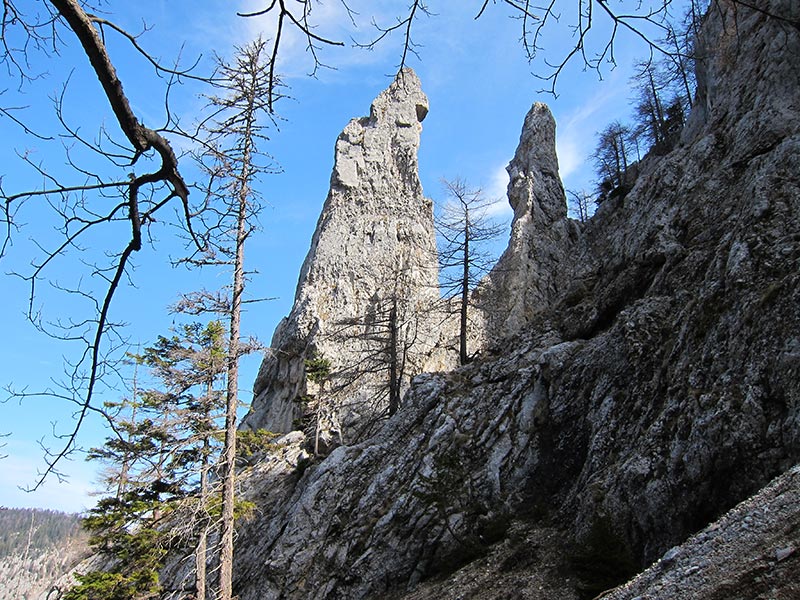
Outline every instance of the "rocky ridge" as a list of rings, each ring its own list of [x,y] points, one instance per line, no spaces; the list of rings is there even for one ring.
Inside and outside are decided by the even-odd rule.
[[[650,563],[800,460],[800,291],[798,218],[800,214],[800,112],[797,101],[800,84],[798,14],[790,1],[771,0],[762,12],[725,1],[714,3],[704,26],[697,106],[680,145],[668,155],[645,163],[631,193],[606,204],[573,243],[581,246],[581,264],[553,250],[552,267],[520,287],[530,300],[510,322],[524,327],[469,365],[451,373],[417,377],[402,407],[375,435],[359,444],[339,447],[320,463],[272,476],[266,471],[247,482],[249,494],[259,502],[263,516],[240,532],[236,583],[240,598],[365,598],[410,589],[424,579],[471,561],[503,541],[521,522],[541,531],[553,528],[578,548],[600,530],[635,570]],[[560,213],[538,221],[551,225],[559,249],[576,228]],[[549,214],[535,185],[531,185],[531,210]],[[569,276],[546,283],[560,269]]]
[[[510,336],[490,342],[475,362],[455,371],[419,375],[410,385],[402,407],[372,435],[358,443],[336,446],[324,460],[309,460],[303,433],[289,432],[262,460],[241,474],[242,495],[257,504],[256,518],[239,528],[234,579],[239,600],[281,599],[446,598],[448,586],[473,598],[589,598],[612,584],[591,574],[598,562],[622,578],[658,561],[632,582],[605,595],[610,598],[795,598],[798,587],[798,463],[800,459],[800,182],[800,13],[791,0],[767,0],[759,10],[724,0],[714,2],[702,30],[697,104],[679,146],[663,157],[646,161],[631,192],[604,204],[590,223],[581,228],[567,220],[549,143],[527,144],[525,140],[549,140],[549,114],[535,105],[526,121],[517,157],[537,157],[511,167],[516,239],[503,261],[512,267],[496,272],[482,293],[491,298],[494,286],[515,290],[493,322]],[[275,334],[276,353],[263,366],[248,427],[291,428],[298,412],[294,399],[316,393],[303,372],[311,348],[322,354],[339,317],[381,305],[354,283],[365,274],[336,263],[345,233],[361,252],[374,240],[383,240],[382,251],[401,253],[392,236],[406,227],[427,241],[427,226],[394,214],[405,205],[378,201],[384,216],[371,224],[347,210],[396,186],[428,211],[414,174],[419,123],[428,106],[401,80],[388,93],[410,98],[400,115],[377,100],[370,117],[351,123],[337,144],[337,162],[329,197],[300,280],[295,309]],[[174,560],[163,576],[172,597],[192,595],[188,561]],[[384,154],[359,140],[383,128]],[[308,286],[316,280],[343,291],[325,298]],[[366,274],[365,286],[385,291],[385,280]],[[407,293],[423,302],[425,293],[413,283]],[[392,177],[378,184],[384,160]],[[546,262],[547,268],[530,265],[525,256]]]

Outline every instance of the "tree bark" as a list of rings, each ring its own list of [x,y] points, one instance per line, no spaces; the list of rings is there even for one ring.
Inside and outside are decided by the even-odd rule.
[[[246,221],[247,185],[241,185],[237,221],[237,235],[230,322],[230,330],[226,398],[225,440],[223,454],[224,465],[222,519],[220,555],[220,600],[230,600],[232,596],[233,539],[234,531],[235,489],[236,426],[238,402],[238,375],[241,305],[242,294],[244,286],[244,242],[246,238]]]
[[[462,265],[463,268],[462,273],[460,311],[460,321],[459,344],[460,364],[464,365],[468,363],[467,340],[469,294],[470,288],[469,284],[470,268],[470,241],[469,214],[465,220],[465,234]]]
[[[395,414],[399,408],[400,402],[400,383],[398,375],[398,347],[397,304],[397,291],[392,297],[392,304],[389,317],[390,334],[389,345],[389,376],[390,382],[389,415]]]
[[[208,524],[206,518],[206,514],[209,491],[208,486],[209,460],[210,444],[207,432],[203,441],[203,451],[201,464],[200,491],[200,507],[202,522],[195,558],[196,570],[196,600],[206,600],[207,590],[207,552]],[[206,387],[206,416],[207,418],[213,392],[213,377],[209,377]]]
[[[220,600],[231,600],[232,596],[233,545],[235,502],[235,489],[236,425],[238,402],[238,370],[240,347],[241,308],[244,285],[244,248],[247,235],[247,208],[250,191],[251,165],[251,157],[255,120],[255,81],[248,93],[248,105],[246,109],[241,171],[238,177],[238,200],[237,227],[232,298],[231,303],[229,348],[227,378],[225,440],[223,453],[224,459],[222,522],[220,548]]]

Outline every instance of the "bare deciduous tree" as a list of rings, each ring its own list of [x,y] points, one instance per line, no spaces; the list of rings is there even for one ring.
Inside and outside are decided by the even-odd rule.
[[[78,432],[90,412],[105,413],[93,401],[99,385],[116,371],[125,342],[111,318],[111,305],[116,292],[129,276],[132,258],[144,245],[148,227],[169,205],[180,205],[186,230],[192,232],[189,189],[178,167],[178,159],[162,128],[147,127],[134,113],[106,47],[106,35],[117,34],[167,78],[194,77],[190,72],[164,67],[144,51],[135,37],[109,20],[88,12],[79,0],[51,0],[21,9],[18,3],[10,0],[3,3],[0,61],[24,85],[42,75],[30,71],[29,53],[36,52],[56,56],[66,37],[63,27],[79,44],[100,87],[122,137],[102,127],[97,137],[84,137],[79,128],[70,126],[63,110],[64,92],[56,100],[56,115],[64,132],[61,137],[110,166],[105,172],[81,164],[67,145],[66,156],[74,182],[63,181],[63,177],[24,153],[21,158],[44,183],[41,187],[11,194],[0,188],[3,204],[1,221],[5,229],[0,258],[8,251],[13,234],[20,225],[16,216],[24,205],[45,199],[59,222],[60,239],[54,244],[49,240],[36,240],[44,258],[33,261],[30,272],[18,274],[30,284],[29,320],[48,334],[83,346],[74,361],[66,363],[67,381],[57,390],[43,390],[40,394],[60,397],[76,405],[75,420],[70,432],[60,436],[60,446],[54,450],[46,449],[46,466],[32,488],[36,489],[50,473],[60,477],[57,466],[60,460],[75,451]],[[81,251],[84,244],[90,245],[95,230],[107,227],[122,233],[122,223],[129,229],[121,244],[106,248],[107,264],[88,262],[88,274],[105,289],[86,289],[82,283],[60,287],[65,293],[89,303],[90,317],[45,322],[34,305],[38,283],[55,270],[58,259],[68,251]],[[2,111],[30,134],[44,141],[56,137],[40,134],[16,116],[8,106]],[[20,397],[39,395],[25,391],[14,394]]]
[[[593,199],[589,193],[585,190],[567,190],[568,196],[568,208],[573,217],[582,223],[587,222],[593,212],[592,207]]]
[[[676,66],[691,61],[689,56],[680,59],[666,58],[662,60],[641,62],[637,65],[639,70],[632,79],[633,88],[636,92],[634,103],[634,123],[630,132],[630,137],[635,138],[638,150],[639,139],[647,143],[646,150],[655,149],[661,152],[670,150],[677,142],[692,103],[692,97],[695,85],[694,77],[687,74],[684,67]]]
[[[402,395],[412,376],[420,371],[417,353],[421,315],[409,296],[408,269],[402,262],[387,271],[386,282],[372,296],[365,314],[342,320],[331,335],[339,344],[348,347],[349,359],[332,370],[328,393],[338,399],[339,411],[345,415],[353,411],[362,415],[347,441],[360,440],[374,432],[376,424],[397,412],[401,405]]]
[[[470,303],[470,294],[480,279],[492,267],[495,257],[485,248],[489,243],[497,239],[506,227],[491,221],[487,211],[494,202],[485,200],[481,189],[471,189],[463,179],[443,180],[448,198],[441,207],[435,221],[437,232],[442,243],[439,252],[440,277],[442,293],[447,297],[458,296],[459,324],[459,359],[462,366],[469,361],[468,344],[468,314]]]
[[[614,121],[601,131],[598,135],[598,142],[594,154],[596,170],[600,182],[599,186],[601,195],[597,201],[601,201],[615,190],[624,190],[627,184],[628,167],[630,163],[629,154],[630,136],[631,132],[630,128],[618,121]]]

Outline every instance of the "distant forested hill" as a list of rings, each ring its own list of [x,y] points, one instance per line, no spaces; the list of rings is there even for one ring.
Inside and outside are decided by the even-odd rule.
[[[81,531],[80,516],[51,510],[31,509],[0,508],[0,558],[12,555],[23,555],[27,549],[29,553],[35,550],[42,551],[67,539],[78,536]]]
[[[54,582],[70,571],[87,553],[87,536],[81,529],[80,516],[51,510],[31,509],[12,509],[0,507],[0,600],[38,600],[46,597]]]

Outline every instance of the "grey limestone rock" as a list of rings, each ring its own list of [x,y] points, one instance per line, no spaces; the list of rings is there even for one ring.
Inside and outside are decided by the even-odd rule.
[[[488,341],[499,339],[522,330],[534,315],[545,310],[570,277],[571,265],[570,255],[577,251],[579,235],[576,225],[568,219],[566,199],[559,175],[555,145],[556,125],[548,106],[537,101],[530,110],[525,119],[519,144],[514,157],[507,168],[509,174],[508,199],[514,211],[510,241],[507,249],[473,295],[473,301],[479,309],[483,325],[482,338]]]
[[[777,550],[796,546],[797,471],[792,469],[766,497],[736,525],[705,526],[800,461],[800,176],[800,68],[796,2],[772,0],[766,12],[719,0],[705,20],[699,107],[678,148],[645,162],[631,193],[608,202],[581,232],[568,221],[552,148],[553,124],[545,108],[534,105],[511,170],[510,199],[516,215],[510,248],[480,292],[498,311],[488,317],[487,336],[513,334],[489,346],[473,363],[452,372],[418,375],[410,385],[403,407],[371,436],[298,469],[282,462],[243,477],[246,495],[258,504],[258,517],[240,528],[234,579],[240,600],[398,598],[434,574],[448,573],[473,560],[461,580],[486,581],[484,586],[456,589],[475,598],[571,598],[556,576],[570,573],[569,544],[583,544],[598,523],[642,568],[678,545],[652,573],[653,588],[634,586],[614,597],[652,597],[684,578],[697,589],[722,589],[718,596],[681,594],[662,597],[734,597],[740,579],[724,574],[725,552],[701,557],[682,544],[695,531],[699,547],[756,548],[777,574],[762,597],[796,598],[797,552],[777,562]],[[301,358],[310,344],[324,353],[334,314],[357,316],[383,286],[358,256],[377,243],[389,257],[404,256],[396,232],[417,232],[432,245],[432,234],[402,208],[429,211],[415,177],[408,177],[424,105],[417,87],[399,82],[378,100],[369,119],[351,123],[339,141],[331,192],[300,281],[295,308],[276,334],[276,356],[264,363],[250,425],[288,423],[293,398],[306,392]],[[475,557],[513,546],[519,530],[526,545],[538,531],[543,551],[512,551],[526,569],[552,573],[550,578],[527,580],[538,589],[492,588],[492,577],[518,587],[522,578],[503,578]],[[373,218],[356,210],[365,190],[374,190]],[[772,507],[792,529],[768,535]],[[411,258],[413,290],[427,275]],[[300,440],[281,452],[298,456]],[[399,111],[389,99],[408,98]],[[718,586],[703,588],[715,576]]]
[[[337,140],[330,189],[300,275],[292,312],[279,325],[255,383],[253,407],[244,420],[244,426],[282,432],[297,428],[307,409],[301,402],[314,402],[316,412],[323,413],[325,433],[349,441],[359,437],[359,428],[387,409],[385,368],[379,365],[381,336],[388,337],[389,315],[394,302],[404,372],[400,384],[404,390],[413,374],[439,366],[431,355],[436,340],[425,322],[438,297],[438,273],[431,201],[424,197],[418,175],[417,156],[422,122],[428,111],[428,101],[413,70],[405,68],[391,85],[373,101],[369,117],[351,120]],[[306,377],[305,360],[315,356],[329,361],[332,374],[323,391]],[[361,368],[382,373],[359,374]]]
[[[466,563],[504,537],[508,522],[544,512],[565,538],[581,542],[597,522],[604,523],[641,566],[653,561],[800,460],[800,290],[798,218],[800,214],[800,111],[786,111],[800,96],[800,32],[789,23],[741,6],[715,2],[706,24],[705,103],[684,143],[666,156],[647,162],[630,194],[607,204],[578,237],[570,231],[551,153],[545,153],[552,135],[544,109],[536,106],[512,171],[511,193],[520,243],[503,260],[512,266],[488,286],[509,285],[512,309],[502,309],[497,331],[516,332],[468,366],[448,374],[419,376],[411,386],[404,406],[378,433],[361,443],[336,449],[327,459],[305,471],[286,498],[264,505],[262,520],[241,531],[238,572],[241,598],[377,598],[409,589],[428,576]],[[707,566],[679,553],[672,568],[702,578]],[[781,537],[765,551],[771,557],[788,543]],[[579,270],[572,265],[576,245],[586,256]],[[772,2],[772,11],[794,10],[792,2]],[[252,485],[267,490],[275,483],[265,479]],[[768,73],[752,90],[755,73]]]
[[[769,598],[777,600],[789,600],[800,597],[800,557],[796,556],[791,545],[797,541],[796,533],[800,525],[800,467],[794,467],[772,482],[757,494],[738,505],[717,521],[682,544],[678,552],[668,562],[664,557],[632,581],[603,596],[608,600],[635,600],[640,597],[655,600],[670,600],[674,598],[705,600],[751,600],[757,598]]]

